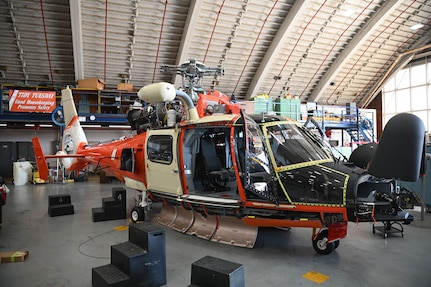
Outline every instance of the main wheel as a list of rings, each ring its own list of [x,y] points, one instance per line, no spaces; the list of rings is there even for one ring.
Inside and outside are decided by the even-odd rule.
[[[328,240],[328,232],[327,230],[323,230],[318,234],[316,238],[314,238],[312,242],[313,244],[313,246],[317,253],[326,255],[331,253],[334,249],[334,244],[333,242],[329,243]]]
[[[135,223],[139,221],[144,221],[145,219],[145,214],[144,209],[145,208],[136,206],[132,209],[131,214],[131,219],[133,223]]]

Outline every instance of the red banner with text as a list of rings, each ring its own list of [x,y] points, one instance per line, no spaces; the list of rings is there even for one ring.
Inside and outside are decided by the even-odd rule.
[[[38,91],[16,90],[9,90],[9,112],[29,112],[48,113],[52,113],[56,106],[56,91]]]

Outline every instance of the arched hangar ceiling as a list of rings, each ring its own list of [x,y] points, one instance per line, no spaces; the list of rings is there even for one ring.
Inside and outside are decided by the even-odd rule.
[[[195,59],[212,68],[223,67],[226,75],[203,80],[207,88],[213,87],[229,95],[234,94],[237,99],[246,99],[259,94],[269,94],[272,98],[288,94],[299,97],[303,102],[312,101],[320,103],[342,105],[353,101],[364,108],[380,90],[383,83],[392,73],[420,54],[427,54],[431,49],[431,1],[425,0],[412,1],[382,0],[367,1],[347,0],[310,0],[306,1],[280,0],[68,0],[0,0],[0,39],[0,83],[37,85],[44,84],[60,86],[74,83],[81,78],[98,77],[105,80],[107,87],[115,87],[118,82],[129,81],[137,88],[153,82],[166,81],[181,85],[181,77],[163,73],[160,69],[161,64],[176,65]]]

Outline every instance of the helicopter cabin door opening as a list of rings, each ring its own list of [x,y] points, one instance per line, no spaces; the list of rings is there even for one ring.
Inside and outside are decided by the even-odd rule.
[[[159,129],[157,130],[151,130],[147,131],[146,150],[146,176],[149,190],[176,195],[182,195],[183,193],[181,186],[177,156],[177,149],[178,129]]]
[[[231,128],[223,126],[221,127],[201,127],[189,128],[184,131],[182,156],[187,190],[189,194],[202,195],[213,197],[217,197],[238,199],[237,186],[232,159],[232,146],[230,143],[230,138]]]

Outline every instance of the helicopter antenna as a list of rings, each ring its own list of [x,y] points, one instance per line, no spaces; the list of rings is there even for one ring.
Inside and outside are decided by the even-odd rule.
[[[224,75],[224,68],[214,68],[206,67],[203,63],[199,62],[194,59],[190,59],[190,61],[177,66],[173,65],[161,64],[161,72],[166,73],[173,74],[177,74],[182,76],[182,89],[186,91],[193,101],[198,101],[198,93],[204,93],[203,84],[203,77],[212,75],[216,78]]]

